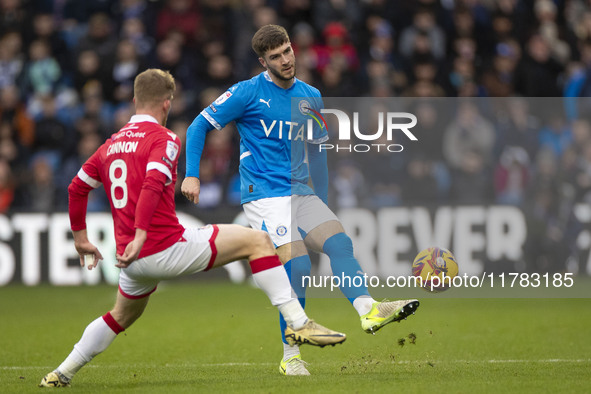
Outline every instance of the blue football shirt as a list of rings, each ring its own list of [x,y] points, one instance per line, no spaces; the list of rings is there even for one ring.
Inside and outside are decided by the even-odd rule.
[[[320,93],[317,89],[297,79],[290,88],[284,89],[276,85],[266,71],[248,80],[242,81],[234,85],[200,113],[218,130],[234,120],[240,135],[240,157],[241,201],[243,203],[264,198],[294,195],[304,195],[315,194],[308,185],[309,175],[305,149],[305,143],[318,144],[328,140],[327,130],[314,121],[309,108],[319,113],[323,105]]]

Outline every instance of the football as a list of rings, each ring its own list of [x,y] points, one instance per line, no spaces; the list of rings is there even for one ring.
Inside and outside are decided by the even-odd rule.
[[[412,274],[421,280],[417,280],[417,284],[427,291],[432,292],[441,292],[450,288],[453,278],[458,275],[458,265],[453,254],[447,249],[435,247],[431,247],[421,251],[415,258],[412,265]]]

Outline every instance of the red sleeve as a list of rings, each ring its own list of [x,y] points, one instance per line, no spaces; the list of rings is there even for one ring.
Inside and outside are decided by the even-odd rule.
[[[68,205],[71,227],[72,231],[78,231],[86,228],[86,219],[88,195],[91,190],[98,187],[102,184],[100,174],[97,167],[100,165],[99,156],[100,147],[83,165],[79,172],[74,178],[68,188],[69,201]]]
[[[68,188],[69,200],[68,205],[71,227],[72,231],[77,231],[86,229],[86,218],[88,195],[93,188],[89,185],[81,180],[78,176],[75,176]]]
[[[147,231],[149,227],[152,217],[159,203],[167,181],[168,179],[167,175],[157,170],[150,170],[147,174],[141,190],[136,208],[134,227]]]

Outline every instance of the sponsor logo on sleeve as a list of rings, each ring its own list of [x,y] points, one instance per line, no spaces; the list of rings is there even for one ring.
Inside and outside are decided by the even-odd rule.
[[[172,161],[174,161],[178,155],[179,149],[178,145],[175,142],[171,141],[167,141],[166,154],[168,158]]]
[[[226,91],[221,95],[214,101],[214,104],[219,105],[223,104],[226,100],[232,96],[232,94],[230,91]]]
[[[172,168],[173,167],[173,163],[167,158],[164,156],[160,159],[164,162],[170,167]]]

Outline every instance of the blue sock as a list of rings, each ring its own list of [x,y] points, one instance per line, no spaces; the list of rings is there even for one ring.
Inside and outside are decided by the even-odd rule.
[[[284,266],[291,283],[293,289],[298,298],[299,301],[303,308],[305,307],[305,298],[306,288],[302,286],[302,276],[309,276],[311,271],[311,261],[309,255],[302,255],[294,258],[285,263]],[[282,341],[286,343],[284,332],[287,326],[283,317],[280,313],[280,325]]]
[[[342,292],[348,299],[352,303],[358,296],[370,296],[364,279],[364,273],[354,255],[353,250],[353,245],[351,240],[345,233],[341,232],[334,235],[325,241],[323,248],[324,252],[329,256],[333,275],[340,278],[341,284],[340,288]]]

